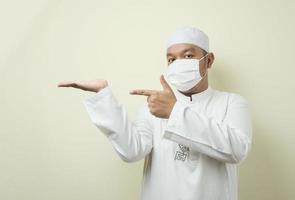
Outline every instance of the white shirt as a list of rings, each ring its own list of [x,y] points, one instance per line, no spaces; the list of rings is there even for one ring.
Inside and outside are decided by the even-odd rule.
[[[177,100],[168,119],[157,118],[150,113],[146,103],[139,109],[134,120],[130,123],[125,109],[115,98],[109,86],[87,98],[83,101],[91,120],[107,137],[120,157],[127,162],[133,162],[145,158],[141,195],[141,200],[237,200],[238,182],[238,164],[245,159],[251,147],[252,135],[252,126],[248,103],[243,97],[237,94],[215,90],[210,87],[201,93],[193,94],[191,99],[176,90],[175,93]]]

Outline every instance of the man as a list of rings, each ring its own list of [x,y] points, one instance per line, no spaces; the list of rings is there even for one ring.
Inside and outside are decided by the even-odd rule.
[[[137,89],[130,92],[130,94],[147,96],[147,103],[139,109],[135,120],[129,123],[126,111],[122,105],[118,103],[106,81],[101,79],[88,82],[64,82],[59,84],[60,87],[73,87],[95,92],[93,96],[85,98],[84,104],[92,121],[107,137],[120,157],[125,161],[132,162],[145,158],[144,173],[141,195],[141,200],[237,200],[238,164],[245,159],[251,147],[252,133],[252,125],[247,101],[241,96],[237,94],[215,90],[208,85],[208,70],[214,62],[214,54],[209,52],[209,41],[207,35],[199,29],[191,27],[184,27],[178,29],[171,34],[167,43],[167,56],[168,66],[165,75],[161,75],[160,80],[164,90],[147,90]],[[173,90],[168,83],[172,84]]]

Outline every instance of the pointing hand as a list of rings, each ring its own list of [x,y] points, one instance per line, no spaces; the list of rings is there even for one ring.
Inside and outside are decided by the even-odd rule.
[[[163,90],[161,91],[153,90],[137,89],[130,92],[130,94],[135,95],[140,95],[147,96],[148,106],[150,110],[151,114],[152,114],[157,117],[164,118],[169,118],[171,112],[176,102],[176,98],[173,92],[173,91],[166,81],[163,75],[161,75],[160,80]]]

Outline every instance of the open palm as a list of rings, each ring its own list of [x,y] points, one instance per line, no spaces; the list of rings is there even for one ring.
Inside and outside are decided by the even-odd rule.
[[[59,83],[58,86],[59,87],[71,87],[84,90],[87,91],[97,92],[104,88],[108,85],[107,81],[102,79],[95,79],[97,80],[85,81],[64,81]]]

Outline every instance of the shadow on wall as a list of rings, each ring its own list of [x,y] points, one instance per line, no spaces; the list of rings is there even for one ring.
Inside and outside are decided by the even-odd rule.
[[[281,178],[277,175],[282,174],[277,170],[282,170],[279,165],[275,156],[272,152],[274,152],[274,143],[273,138],[268,136],[274,130],[269,130],[264,124],[262,119],[255,115],[255,111],[251,110],[253,127],[252,148],[246,160],[243,161],[240,166],[239,179],[239,200],[248,199],[275,200],[279,199],[278,195],[279,185],[276,183],[282,183],[284,180],[278,181]],[[215,63],[210,70],[210,85],[214,88],[220,90],[238,93],[245,97],[251,105],[251,99],[240,92],[241,88],[240,87],[244,83],[240,83],[239,76],[230,70],[225,64],[219,63]]]

